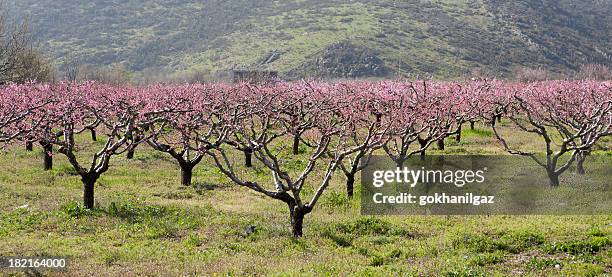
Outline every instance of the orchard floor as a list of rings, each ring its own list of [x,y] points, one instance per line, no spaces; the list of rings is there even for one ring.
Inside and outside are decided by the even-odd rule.
[[[55,153],[53,170],[46,172],[41,170],[40,148],[29,153],[14,145],[0,152],[0,256],[67,256],[71,259],[68,272],[41,272],[52,275],[86,276],[113,275],[285,275],[417,275],[421,276],[536,275],[578,275],[583,276],[612,275],[612,214],[601,216],[406,216],[368,217],[360,215],[358,190],[356,198],[348,201],[343,192],[344,177],[337,175],[316,208],[305,219],[305,236],[300,239],[291,239],[287,206],[282,203],[235,186],[206,160],[195,169],[193,187],[181,187],[178,167],[170,157],[141,146],[132,161],[122,155],[112,159],[110,171],[103,175],[96,186],[96,210],[88,211],[81,208],[81,182],[63,156]],[[482,125],[475,131],[465,130],[461,144],[449,139],[447,151],[434,150],[429,153],[502,153]],[[270,182],[270,175],[256,162],[255,168],[242,170],[251,179]],[[504,130],[524,148],[536,147],[540,141],[531,137],[520,137],[511,128]],[[285,163],[296,170],[304,164],[305,155],[294,156],[286,155]],[[90,142],[83,136],[83,162],[100,142]],[[610,154],[608,139],[596,154]],[[256,233],[245,236],[245,228],[256,225]],[[0,271],[0,275],[21,275],[26,273]],[[313,187],[308,187],[305,194],[313,193]],[[238,160],[242,158],[237,152],[232,158]]]

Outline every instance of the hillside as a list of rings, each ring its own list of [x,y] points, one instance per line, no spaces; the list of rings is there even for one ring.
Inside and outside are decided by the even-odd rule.
[[[197,71],[213,73],[235,68],[256,68],[278,70],[284,76],[300,77],[309,76],[351,77],[411,75],[431,75],[444,78],[463,76],[475,70],[506,76],[517,66],[546,68],[556,72],[569,72],[586,63],[601,63],[612,67],[612,1],[526,0],[509,1],[491,0],[454,1],[448,0],[428,1],[316,0],[312,1],[216,0],[197,1],[193,0],[10,0],[10,10],[17,16],[29,18],[31,27],[44,50],[57,59],[59,67],[69,59],[99,65],[122,62],[128,69],[139,72],[187,73]]]

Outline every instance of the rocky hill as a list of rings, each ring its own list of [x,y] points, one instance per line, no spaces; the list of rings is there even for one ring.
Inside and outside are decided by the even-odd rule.
[[[516,67],[544,68],[557,72],[570,72],[587,63],[598,63],[612,66],[612,0],[571,1],[567,0],[474,0],[462,1],[440,0],[434,1],[356,0],[352,1],[324,0],[298,1],[232,0],[13,0],[8,3],[12,15],[28,18],[32,29],[42,48],[57,60],[59,67],[71,60],[98,65],[121,63],[130,70],[138,72],[163,72],[177,74],[199,71],[212,74],[234,68],[278,70],[282,76],[379,77],[402,75],[424,75],[445,78],[464,76],[476,71],[507,77]]]

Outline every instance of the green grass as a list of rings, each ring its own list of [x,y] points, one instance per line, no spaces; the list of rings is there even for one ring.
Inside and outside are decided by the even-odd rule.
[[[595,276],[612,274],[612,215],[582,216],[360,216],[359,184],[354,199],[345,198],[342,175],[337,175],[315,210],[305,218],[305,238],[291,239],[287,205],[233,185],[206,160],[195,169],[193,187],[181,187],[179,170],[172,160],[146,147],[138,147],[135,160],[126,160],[123,156],[114,158],[109,172],[102,177],[96,187],[96,209],[89,211],[81,207],[81,183],[62,155],[55,154],[55,168],[48,173],[41,170],[39,152],[26,152],[15,145],[0,154],[0,256],[25,256],[38,255],[69,256],[71,275],[233,275],[277,275],[286,276],[337,275],[342,274],[376,276],[385,275],[432,276],[531,275]],[[491,135],[485,131],[464,130],[463,143],[448,146],[446,151],[431,150],[430,153],[502,153]],[[261,164],[255,163],[255,169],[241,169],[245,177],[268,183],[270,178]],[[539,143],[537,139],[514,135],[510,139],[528,149],[535,149]],[[304,156],[283,156],[293,169],[297,169],[303,164]],[[83,160],[94,151],[95,144],[80,138],[85,145],[79,158]],[[244,229],[256,225],[256,232],[247,236]],[[241,160],[242,156],[236,153],[230,159]],[[503,129],[510,135],[513,130]],[[305,190],[312,193],[311,186]]]

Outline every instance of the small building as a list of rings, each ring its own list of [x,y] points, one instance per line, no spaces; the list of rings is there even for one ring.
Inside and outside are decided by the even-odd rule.
[[[244,82],[255,83],[263,83],[278,80],[278,71],[258,70],[244,70],[232,70],[232,79],[234,83]]]

